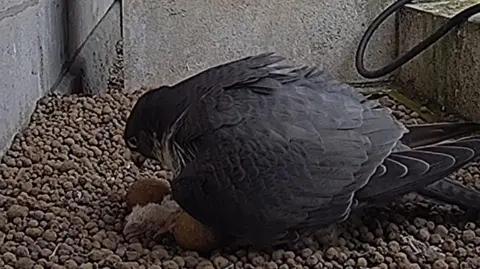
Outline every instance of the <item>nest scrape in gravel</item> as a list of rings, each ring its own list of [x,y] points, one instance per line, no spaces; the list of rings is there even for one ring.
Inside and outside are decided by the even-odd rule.
[[[320,238],[315,235],[305,235],[298,249],[278,249],[265,252],[217,250],[208,257],[201,257],[198,253],[181,250],[169,236],[159,242],[143,241],[126,242],[122,235],[124,220],[128,211],[124,199],[128,187],[138,178],[167,177],[153,162],[140,172],[127,160],[122,135],[125,120],[134,101],[142,91],[127,93],[121,91],[122,80],[120,71],[111,79],[111,86],[106,93],[93,96],[72,95],[63,97],[51,95],[44,98],[39,102],[27,128],[15,138],[13,144],[0,162],[0,268],[10,269],[75,268],[161,268],[168,269],[191,268],[265,268],[269,269],[310,268],[367,268],[384,269],[429,268],[436,269],[459,268],[480,268],[480,222],[466,220],[462,212],[453,206],[436,204],[424,199],[418,198],[389,206],[390,210],[369,211],[362,225],[348,227],[342,231],[337,246],[323,246],[319,244]],[[472,163],[457,173],[456,178],[478,189],[480,183],[477,163]],[[417,115],[403,106],[385,99],[385,104],[395,109],[395,115],[405,122],[421,122]]]

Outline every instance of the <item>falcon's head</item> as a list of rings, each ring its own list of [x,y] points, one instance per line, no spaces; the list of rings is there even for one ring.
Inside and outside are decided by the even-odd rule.
[[[128,118],[124,131],[123,138],[131,153],[131,160],[140,168],[147,158],[158,160],[163,169],[174,172],[178,171],[183,160],[183,151],[175,140],[175,134],[178,128],[178,122],[182,118],[183,112],[179,105],[179,97],[175,95],[171,89],[166,86],[147,91],[139,98],[133,107]]]

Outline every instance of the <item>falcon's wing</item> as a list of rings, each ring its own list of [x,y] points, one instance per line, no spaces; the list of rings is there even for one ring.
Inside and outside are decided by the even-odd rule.
[[[429,185],[436,182],[453,173],[458,169],[474,158],[480,155],[480,137],[472,137],[450,142],[446,142],[439,144],[401,151],[391,153],[381,166],[379,166],[376,172],[372,177],[368,185],[357,193],[356,197],[363,202],[371,203],[388,201],[400,195],[415,191],[421,191]],[[449,188],[439,188],[447,186],[452,187],[453,185],[447,182],[442,185],[437,185],[437,190],[433,189],[429,194],[438,194],[439,191],[449,191]]]
[[[441,122],[439,123],[433,123],[408,125],[409,133],[404,135],[395,148],[393,152],[411,150],[411,147],[417,147],[426,146],[448,140],[454,140],[461,136],[471,134],[480,130],[480,123],[464,122]],[[469,209],[480,210],[480,191],[476,190],[465,185],[453,178],[446,177],[425,187],[416,191],[420,194],[438,201],[458,206],[464,209]]]
[[[190,95],[188,100],[199,100],[209,95],[213,95],[226,88],[240,84],[253,83],[259,83],[258,81],[271,75],[271,72],[282,68],[280,67],[271,67],[275,64],[284,60],[284,57],[276,55],[273,53],[263,53],[256,55],[247,57],[209,68],[170,87],[175,91],[186,90],[185,94]],[[280,86],[280,82],[274,82],[273,86],[271,83],[268,87]]]
[[[274,243],[283,239],[289,229],[294,228],[306,220],[311,211],[329,210],[329,214],[323,214],[316,220],[318,225],[327,225],[347,217],[352,199],[352,192],[342,195],[343,188],[355,181],[353,174],[367,157],[360,147],[361,140],[354,141],[350,147],[347,143],[341,152],[330,152],[324,156],[318,155],[319,159],[310,158],[309,153],[316,150],[321,151],[319,145],[310,144],[306,145],[295,141],[287,145],[270,140],[265,137],[256,136],[251,138],[233,137],[218,144],[205,152],[200,153],[182,172],[172,183],[172,191],[173,197],[185,211],[204,224],[210,226],[216,230],[238,237],[255,244],[262,243]],[[342,194],[334,204],[329,204],[336,194]],[[333,141],[326,137],[325,144]]]
[[[480,131],[480,123],[472,122],[441,122],[439,123],[432,123],[420,124],[408,125],[409,132],[403,135],[401,141],[405,144],[412,148],[435,144],[447,140],[458,138],[461,136],[468,135]]]
[[[467,186],[463,184],[457,180],[448,178],[445,178],[427,186],[423,189],[422,189],[417,192],[423,195],[437,200],[441,202],[447,203],[458,206],[466,210],[471,209],[478,211],[480,211],[480,192]]]
[[[405,130],[401,124],[393,120],[388,109],[381,108],[377,102],[364,100],[358,91],[348,85],[337,81],[314,68],[300,68],[286,74],[278,74],[279,69],[260,67],[266,72],[264,76],[233,84],[217,95],[212,94],[203,98],[205,110],[203,114],[191,113],[208,117],[211,128],[198,147],[198,153],[193,162],[186,166],[179,177],[172,182],[173,196],[187,212],[205,224],[233,235],[260,242],[277,240],[284,236],[288,229],[311,225],[316,227],[327,226],[348,216],[355,192],[367,184],[370,177],[390,152]],[[210,77],[212,83],[224,77]],[[233,75],[242,71],[230,70]],[[225,85],[224,81],[219,81],[218,85]]]

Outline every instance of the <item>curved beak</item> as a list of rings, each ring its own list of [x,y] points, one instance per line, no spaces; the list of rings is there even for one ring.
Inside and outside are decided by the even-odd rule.
[[[146,160],[146,157],[144,156],[140,153],[133,151],[131,151],[131,157],[130,157],[133,163],[139,168],[141,168]]]

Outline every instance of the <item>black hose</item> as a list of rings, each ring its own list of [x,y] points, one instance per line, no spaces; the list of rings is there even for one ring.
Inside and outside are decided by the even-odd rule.
[[[377,78],[388,74],[394,71],[415,57],[436,42],[446,34],[453,28],[463,23],[475,14],[480,12],[480,4],[477,4],[465,9],[447,21],[446,23],[427,38],[405,53],[397,58],[389,64],[381,68],[374,70],[367,70],[364,65],[364,56],[367,45],[373,34],[377,29],[389,16],[397,11],[412,0],[399,0],[391,5],[378,16],[374,20],[367,29],[362,38],[357,49],[356,56],[356,68],[360,75],[366,78]]]

